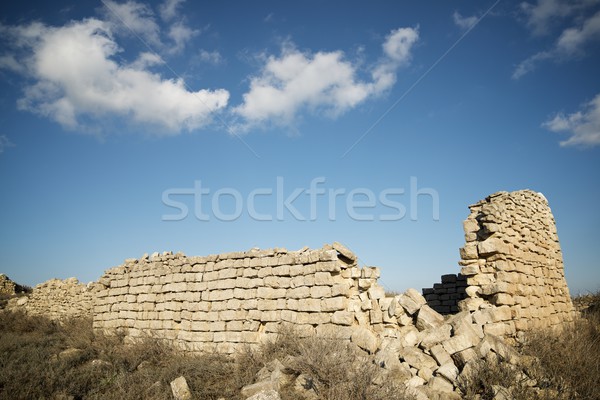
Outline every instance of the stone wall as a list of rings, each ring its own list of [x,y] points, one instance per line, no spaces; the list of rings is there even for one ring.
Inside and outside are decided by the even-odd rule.
[[[91,317],[92,313],[96,287],[94,283],[86,284],[81,283],[75,278],[69,278],[64,280],[54,279],[45,282],[34,287],[31,293],[26,297],[22,297],[10,300],[7,309],[20,309],[31,315],[40,315],[57,320],[72,317]]]
[[[228,354],[243,346],[256,344],[276,333],[282,324],[292,324],[299,334],[305,336],[316,334],[331,336],[353,341],[363,348],[374,351],[377,345],[376,334],[388,328],[398,329],[398,319],[408,319],[399,307],[398,312],[388,312],[393,299],[385,297],[385,290],[376,283],[380,273],[378,268],[359,268],[354,254],[338,242],[318,250],[288,251],[284,249],[254,250],[202,257],[187,257],[183,255],[166,253],[126,260],[125,264],[107,271],[98,281],[103,287],[97,294],[94,312],[94,328],[105,330],[123,329],[131,339],[148,335],[172,340],[179,347],[195,351],[216,351]]]
[[[470,214],[463,224],[466,243],[460,250],[461,275],[466,277],[465,299],[458,303],[458,309],[472,312],[475,320],[483,325],[486,332],[505,337],[515,336],[519,332],[538,327],[553,326],[572,319],[574,311],[564,274],[563,260],[554,218],[546,199],[542,194],[527,190],[511,192],[498,192],[475,204],[470,206]]]

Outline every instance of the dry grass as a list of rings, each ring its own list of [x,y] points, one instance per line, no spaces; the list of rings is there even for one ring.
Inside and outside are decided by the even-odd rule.
[[[235,398],[241,387],[236,384],[234,361],[223,356],[209,355],[198,355],[190,356],[174,350],[156,340],[148,340],[132,345],[124,345],[122,336],[93,336],[90,320],[72,320],[61,325],[40,317],[26,316],[20,313],[3,312],[0,321],[0,398],[25,399],[67,398],[71,396],[75,399],[163,399],[172,397],[169,382],[183,374],[197,399]],[[79,349],[69,354],[59,354],[66,349]]]
[[[134,345],[124,345],[123,336],[93,335],[90,320],[73,320],[58,324],[41,317],[34,317],[12,312],[0,312],[0,398],[21,399],[58,399],[62,398],[85,399],[164,399],[172,397],[169,382],[180,375],[184,375],[196,399],[241,399],[240,391],[243,386],[253,383],[259,370],[276,359],[283,363],[288,380],[279,391],[283,400],[299,399],[352,400],[406,399],[403,383],[389,376],[366,355],[351,344],[333,339],[313,338],[301,339],[292,331],[282,331],[275,341],[266,343],[257,349],[244,351],[235,358],[213,355],[190,355],[177,351],[158,341],[149,339]],[[530,334],[527,341],[520,351],[533,357],[524,357],[527,362],[517,367],[491,359],[476,366],[470,379],[462,379],[459,385],[466,399],[492,399],[500,386],[510,388],[510,396],[515,399],[600,399],[600,313],[593,306],[585,317],[559,331],[541,331]],[[308,389],[301,394],[293,388],[299,375],[307,378]],[[79,349],[68,354],[60,353],[68,349]],[[592,303],[600,304],[600,294]]]
[[[511,397],[517,400],[538,399],[542,400],[561,399],[571,399],[594,400],[600,399],[600,316],[600,293],[592,295],[586,295],[585,299],[574,299],[574,303],[584,303],[587,310],[574,323],[564,325],[561,330],[551,329],[530,332],[525,343],[519,350],[524,356],[522,365],[516,367],[507,363],[491,361],[483,361],[477,366],[469,379],[463,379],[458,383],[466,399],[493,399],[498,385],[511,389]],[[535,388],[529,386],[535,384]]]
[[[247,351],[238,357],[238,366],[249,371],[249,376],[253,376],[267,363],[276,359],[284,363],[287,372],[293,378],[279,391],[283,400],[304,399],[313,396],[325,400],[400,400],[412,398],[406,394],[403,382],[388,380],[383,384],[383,370],[374,363],[373,358],[349,343],[341,340],[315,337],[299,339],[293,330],[283,330],[274,341],[265,343],[258,351]],[[294,389],[295,378],[301,375],[307,378],[308,384],[304,396]]]
[[[381,371],[373,362],[347,343],[331,339],[300,339],[292,332],[283,332],[275,341],[267,343],[257,350],[247,350],[234,359],[217,355],[188,355],[170,348],[162,342],[149,339],[133,345],[124,344],[123,335],[110,336],[94,335],[89,320],[73,320],[60,324],[41,317],[34,317],[12,312],[1,312],[0,320],[0,398],[21,399],[52,399],[56,398],[124,400],[129,399],[165,399],[172,398],[169,382],[180,375],[185,377],[196,399],[241,399],[240,391],[243,386],[254,383],[257,372],[268,363],[276,359],[286,363],[287,372],[291,377],[290,384],[281,389],[282,399],[299,399],[303,397],[293,390],[294,378],[301,374],[310,378],[314,394],[320,399],[331,400],[404,399],[402,382],[374,385]],[[71,348],[70,354],[60,352]]]

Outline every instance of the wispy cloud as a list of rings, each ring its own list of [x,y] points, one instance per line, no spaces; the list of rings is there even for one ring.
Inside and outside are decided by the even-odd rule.
[[[228,91],[223,89],[190,91],[181,79],[166,79],[148,69],[162,62],[161,58],[155,54],[142,53],[135,62],[128,64],[114,57],[120,49],[113,33],[113,23],[92,18],[59,27],[52,27],[37,23],[3,28],[6,40],[12,43],[18,43],[25,52],[18,61],[26,66],[26,76],[34,82],[25,88],[23,97],[18,101],[18,108],[47,117],[70,129],[84,129],[92,121],[99,122],[108,116],[117,116],[140,124],[153,126],[166,134],[175,134],[185,130],[193,130],[211,122],[213,114],[226,107],[229,97]]]
[[[138,36],[153,46],[158,46],[162,47],[162,42],[160,38],[160,28],[155,19],[153,11],[148,5],[136,2],[131,0],[121,4],[111,0],[103,0],[105,20],[113,24],[112,31],[115,32],[129,35],[133,34]]]
[[[173,20],[179,16],[179,9],[181,5],[186,1],[184,0],[165,0],[159,7],[159,12],[162,19],[167,22]]]
[[[203,49],[199,53],[197,57],[197,59],[201,62],[210,64],[215,65],[219,65],[224,64],[225,60],[221,54],[217,51],[208,51]]]
[[[455,11],[452,17],[455,24],[456,25],[463,30],[467,30],[473,27],[478,21],[480,17],[476,16],[464,17],[457,11]]]
[[[343,51],[321,52],[313,53],[300,51],[290,44],[285,45],[280,56],[268,56],[258,76],[251,77],[249,91],[243,95],[243,103],[234,108],[233,113],[244,120],[242,126],[246,128],[267,123],[278,125],[292,125],[301,111],[312,113],[323,113],[333,118],[355,107],[370,97],[379,95],[390,89],[396,80],[396,72],[399,67],[409,64],[412,57],[412,50],[419,37],[418,28],[400,28],[390,32],[383,44],[384,57],[371,69],[371,81],[363,81],[358,78],[358,67],[345,57]]]
[[[584,57],[586,48],[590,43],[600,40],[600,11],[590,12],[595,5],[600,4],[599,0],[564,1],[560,0],[539,0],[535,5],[524,3],[519,6],[527,16],[527,24],[531,29],[534,35],[546,35],[551,34],[552,29],[557,22],[567,23],[569,27],[562,30],[554,42],[551,48],[537,52],[519,63],[515,68],[512,75],[512,79],[518,79],[535,70],[541,62],[549,60],[563,62],[578,57]]]
[[[594,99],[584,105],[579,111],[566,115],[562,113],[557,114],[552,118],[542,124],[543,127],[553,132],[563,132],[571,135],[568,139],[560,142],[560,146],[571,146],[592,147],[600,145],[600,93]]]
[[[0,135],[0,154],[2,154],[5,150],[6,148],[15,146],[16,145],[12,143],[6,135]]]

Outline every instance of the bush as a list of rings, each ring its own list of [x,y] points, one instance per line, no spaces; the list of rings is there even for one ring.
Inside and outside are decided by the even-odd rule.
[[[264,344],[256,351],[246,351],[237,358],[238,368],[248,371],[245,380],[246,384],[252,383],[254,377],[259,370],[271,361],[277,359],[285,365],[286,371],[292,378],[287,385],[280,389],[282,400],[303,399],[302,395],[294,389],[295,379],[302,374],[308,380],[309,398],[315,395],[324,400],[349,400],[408,399],[403,382],[389,380],[382,382],[383,370],[375,364],[372,356],[368,356],[349,342],[332,338],[313,337],[301,338],[291,329],[282,329],[275,340]]]

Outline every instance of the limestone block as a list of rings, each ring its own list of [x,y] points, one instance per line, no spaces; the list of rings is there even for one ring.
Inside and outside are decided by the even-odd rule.
[[[452,359],[450,355],[444,348],[441,344],[438,344],[434,346],[429,350],[432,356],[440,366],[443,365],[450,363],[453,363]]]
[[[329,286],[314,286],[310,288],[310,297],[318,299],[327,297],[331,297],[331,287]]]
[[[513,296],[509,294],[505,293],[498,293],[493,296],[492,296],[491,300],[492,304],[494,304],[498,306],[507,305],[514,305],[515,303]]]
[[[478,258],[478,254],[477,245],[473,243],[467,243],[464,247],[460,248],[459,252],[460,254],[461,259],[466,260],[471,260],[476,259]]]
[[[454,389],[453,384],[446,379],[440,376],[434,376],[428,381],[427,386],[431,389],[438,392],[451,393],[455,390]]]
[[[474,348],[468,348],[458,352],[452,355],[454,362],[457,367],[462,368],[469,362],[478,358],[478,355]]]
[[[377,350],[378,346],[378,340],[375,334],[369,330],[365,328],[354,328],[351,337],[351,341],[359,347],[367,351],[372,354]]]
[[[472,347],[478,344],[478,341],[473,340],[473,338],[467,335],[463,334],[461,335],[456,335],[445,341],[442,344],[444,348],[450,355],[454,355],[456,353]]]
[[[370,323],[373,324],[379,324],[383,322],[383,314],[379,307],[375,307],[377,308],[372,308],[369,312]]]
[[[317,285],[328,285],[330,286],[334,284],[331,274],[328,272],[316,272],[315,275],[315,279],[314,284]]]
[[[400,350],[400,355],[401,359],[405,361],[412,367],[417,369],[426,368],[433,370],[437,368],[437,364],[435,360],[430,356],[424,353],[422,350],[415,347],[406,347]]]
[[[354,320],[354,313],[347,311],[335,311],[331,317],[332,323],[340,325],[345,325],[349,326],[353,324]]]
[[[430,349],[434,346],[444,341],[449,339],[451,336],[452,329],[451,325],[447,324],[443,324],[443,325],[435,327],[430,328],[419,333],[419,337],[420,347],[426,350]]]
[[[398,296],[398,303],[408,314],[412,315],[416,313],[422,305],[417,304],[415,301],[405,294],[402,294]]]
[[[307,298],[299,302],[298,307],[299,311],[312,312],[321,312],[321,308],[322,300],[318,299]]]
[[[347,259],[350,263],[356,262],[357,258],[355,254],[342,244],[338,242],[334,242],[332,245],[333,249],[337,251],[342,257]]]
[[[192,395],[186,380],[184,376],[181,376],[170,382],[170,384],[173,396],[175,400],[192,400]]]
[[[341,296],[337,297],[322,299],[320,307],[321,311],[326,312],[336,311],[341,310],[345,310],[348,305],[348,298]]]
[[[504,306],[490,308],[488,312],[493,322],[507,321],[511,319],[512,318],[512,314],[511,310],[509,306],[504,305]]]
[[[469,218],[464,221],[463,222],[463,229],[465,234],[478,232],[480,228],[477,220],[473,218]]]
[[[268,287],[259,287],[257,290],[257,297],[260,298],[267,299],[271,299],[282,298],[286,296],[286,289],[280,288],[282,289],[275,289]]]
[[[498,253],[504,254],[508,253],[508,247],[502,240],[492,236],[487,239],[483,241],[478,243],[477,248],[479,254],[483,257],[488,257]]]
[[[370,299],[379,300],[379,299],[383,299],[385,296],[385,289],[379,285],[375,284],[370,287],[367,292],[369,296]]]
[[[416,326],[420,331],[428,329],[432,329],[439,326],[444,323],[444,318],[430,307],[425,304],[419,310],[417,316],[416,322]]]

